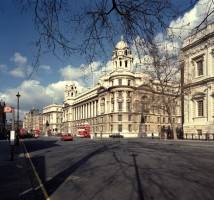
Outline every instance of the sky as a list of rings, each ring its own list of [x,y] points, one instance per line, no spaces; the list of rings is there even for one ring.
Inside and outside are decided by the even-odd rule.
[[[34,43],[38,35],[33,24],[33,19],[32,14],[28,11],[22,13],[15,0],[1,0],[0,3],[0,99],[6,102],[7,104],[16,107],[16,95],[19,90],[21,95],[20,102],[21,117],[26,112],[33,108],[37,108],[41,109],[45,106],[52,103],[63,103],[64,85],[72,82],[76,84],[80,91],[82,91],[92,85],[92,76],[89,69],[83,72],[82,68],[87,64],[82,55],[76,55],[59,59],[50,53],[45,54],[41,57],[38,71],[32,75],[29,80],[29,75],[32,70],[32,63],[34,60],[36,51]],[[183,14],[173,21],[169,22],[169,30],[173,30],[176,35],[180,36],[179,41],[175,41],[175,44],[179,49],[181,45],[180,41],[187,36],[192,28],[197,25],[203,17],[203,13],[209,6],[209,0],[200,0],[193,6],[187,9]],[[111,63],[110,61],[112,52],[110,50],[106,60],[94,60],[91,64],[95,72],[95,76],[100,76],[102,73],[101,65],[107,64],[107,68],[111,69]],[[187,0],[183,0],[176,4],[178,6],[184,5]],[[175,28],[183,25],[187,25],[183,30]],[[158,33],[156,38],[161,38],[164,33]]]

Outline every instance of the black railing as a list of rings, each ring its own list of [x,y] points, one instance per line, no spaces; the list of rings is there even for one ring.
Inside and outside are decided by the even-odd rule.
[[[187,140],[204,140],[209,141],[213,140],[214,142],[214,133],[199,134],[195,134],[193,133],[191,134],[184,134],[184,139]]]

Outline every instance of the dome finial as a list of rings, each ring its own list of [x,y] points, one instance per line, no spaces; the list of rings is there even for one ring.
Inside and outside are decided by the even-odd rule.
[[[121,37],[121,41],[124,41],[124,38],[122,34]]]

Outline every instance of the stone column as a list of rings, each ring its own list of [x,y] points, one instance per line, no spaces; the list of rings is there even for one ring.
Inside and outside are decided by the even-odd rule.
[[[118,92],[114,92],[114,111],[117,112],[118,112],[118,101],[117,103]]]
[[[127,98],[127,92],[125,91],[123,91],[122,95],[123,93],[123,111],[126,112],[127,110],[127,100],[126,102]]]

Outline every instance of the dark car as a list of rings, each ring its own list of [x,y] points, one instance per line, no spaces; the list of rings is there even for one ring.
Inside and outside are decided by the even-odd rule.
[[[114,138],[124,138],[124,136],[118,133],[119,134],[115,134],[109,135],[109,137]]]
[[[73,141],[73,136],[70,134],[64,134],[61,136],[61,140],[64,141]]]

